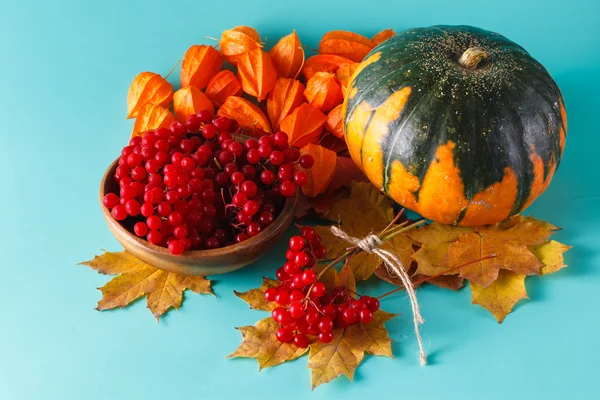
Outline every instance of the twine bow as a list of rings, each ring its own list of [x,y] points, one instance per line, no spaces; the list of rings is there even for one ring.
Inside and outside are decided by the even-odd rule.
[[[418,342],[420,354],[420,359],[421,365],[427,364],[427,357],[423,347],[423,343],[420,333],[419,327],[424,321],[421,315],[413,283],[396,255],[386,250],[379,248],[383,243],[379,237],[374,234],[370,234],[361,239],[349,236],[337,226],[332,226],[330,231],[338,237],[358,247],[369,254],[375,254],[383,260],[388,271],[391,275],[400,278],[407,292],[410,301],[413,314],[413,319],[416,337]]]

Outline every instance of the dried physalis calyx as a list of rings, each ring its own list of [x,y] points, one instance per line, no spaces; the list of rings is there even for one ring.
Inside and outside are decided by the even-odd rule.
[[[345,98],[347,90],[350,83],[350,81],[355,71],[360,64],[358,63],[354,63],[352,64],[345,64],[341,65],[339,69],[336,72],[336,76],[341,85],[342,93]]]
[[[319,46],[319,52],[322,54],[332,54],[344,57],[356,62],[361,62],[364,57],[369,53],[374,46],[370,39],[356,33],[345,31],[332,31],[325,34],[322,39]]]
[[[374,36],[371,39],[371,43],[372,42],[374,46],[376,46],[390,38],[396,35],[393,29],[387,29],[378,33]]]
[[[201,45],[194,45],[188,49],[183,58],[180,75],[181,85],[184,89],[189,86],[194,86],[200,90],[205,88],[210,80],[221,68],[223,61],[222,57],[216,49],[211,46]]]
[[[129,89],[127,102],[128,110],[127,118],[133,118],[137,117],[139,111],[146,103],[150,103],[158,105],[165,106],[171,102],[173,94],[173,90],[172,85],[168,82],[161,75],[151,72],[142,72],[135,77]]]
[[[327,112],[342,103],[343,99],[341,87],[339,82],[333,73],[321,72],[317,72],[312,78],[308,80],[304,94],[309,103],[322,111]]]
[[[259,33],[254,29],[247,26],[238,26],[234,28],[223,32],[219,44],[219,50],[226,60],[233,65],[237,65],[238,59],[241,55],[249,51],[263,47],[261,43]]]
[[[135,121],[133,129],[132,136],[139,136],[144,132],[162,127],[169,127],[176,119],[170,111],[162,106],[149,103],[147,103],[140,108]]]
[[[216,107],[220,107],[226,100],[229,96],[240,96],[242,93],[242,87],[240,83],[233,72],[229,70],[222,70],[215,75],[210,81],[205,91],[205,93],[210,100],[214,103]]]
[[[288,134],[290,146],[302,147],[317,139],[322,132],[327,118],[322,112],[308,103],[304,103],[295,109],[291,114],[284,118],[280,126],[280,130]]]
[[[342,111],[344,105],[340,104],[330,111],[327,117],[326,125],[325,125],[327,132],[328,132],[341,139],[344,137],[343,128],[343,115]]]
[[[231,119],[237,120],[239,125],[245,127],[250,127],[258,130],[256,132],[268,133],[272,133],[269,121],[260,108],[248,101],[240,97],[234,96],[229,96],[218,111],[218,115],[225,116]]]
[[[255,97],[260,101],[265,99],[270,91],[274,88],[277,78],[277,71],[268,53],[259,48],[247,52],[240,56],[238,60],[238,76],[242,86],[243,91],[250,95]]]
[[[207,110],[212,114],[214,111],[214,106],[207,96],[194,86],[190,86],[179,90],[173,95],[173,103],[175,115],[180,122],[185,123],[190,115],[196,114],[202,110]]]
[[[292,112],[298,106],[305,102],[304,94],[305,86],[297,80],[286,78],[279,78],[276,82],[274,89],[269,94],[267,102],[267,110],[273,129],[278,130],[282,120]]]
[[[338,157],[336,153],[319,145],[312,144],[308,144],[300,150],[302,156],[309,155],[314,162],[309,166],[300,164],[296,165],[296,171],[304,171],[307,175],[307,183],[302,188],[303,193],[309,197],[314,197],[325,192],[331,183],[335,175],[336,166]]]
[[[278,42],[269,52],[270,55],[278,71],[279,77],[292,78],[296,78],[300,71],[304,62],[304,51],[295,30],[292,33],[282,38]]]
[[[335,73],[342,65],[355,64],[355,62],[344,57],[331,54],[320,54],[309,57],[306,61],[302,69],[302,73],[307,81],[317,72],[328,72]]]

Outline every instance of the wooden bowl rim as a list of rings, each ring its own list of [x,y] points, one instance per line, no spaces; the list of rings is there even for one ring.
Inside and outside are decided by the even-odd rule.
[[[239,243],[215,249],[203,250],[192,250],[186,251],[176,257],[202,258],[203,257],[214,257],[237,253],[241,252],[259,245],[272,239],[285,224],[289,218],[289,215],[294,213],[297,203],[299,195],[299,189],[293,197],[286,199],[284,206],[279,215],[271,225],[257,235]],[[173,257],[166,247],[155,245],[139,237],[128,230],[118,221],[114,220],[109,210],[103,205],[103,201],[106,185],[111,178],[112,180],[120,157],[111,163],[111,164],[105,172],[100,183],[99,198],[102,211],[105,217],[113,219],[118,227],[119,231],[140,245],[147,248],[153,252],[158,253],[166,257]]]

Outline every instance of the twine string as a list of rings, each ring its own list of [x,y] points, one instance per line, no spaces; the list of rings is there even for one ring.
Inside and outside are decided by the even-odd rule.
[[[370,234],[361,239],[349,236],[342,230],[336,226],[332,226],[331,230],[333,234],[359,248],[369,254],[375,254],[383,260],[387,270],[391,275],[399,278],[406,289],[410,302],[413,315],[413,320],[415,332],[419,347],[420,362],[422,366],[427,364],[427,358],[420,333],[419,325],[424,323],[417,300],[414,286],[409,276],[402,266],[401,262],[396,255],[389,251],[380,248],[383,243],[379,237],[374,234]]]

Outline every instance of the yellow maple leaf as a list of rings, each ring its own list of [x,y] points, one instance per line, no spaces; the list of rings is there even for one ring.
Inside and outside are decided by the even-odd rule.
[[[504,319],[512,310],[515,304],[521,299],[528,298],[525,286],[525,276],[508,270],[500,270],[497,278],[487,287],[471,282],[472,300],[472,304],[478,304],[490,311],[496,318],[500,324]]]
[[[276,304],[272,302],[268,302],[264,297],[264,294],[267,289],[275,287],[281,283],[279,281],[263,277],[263,281],[261,286],[256,289],[251,289],[246,292],[238,292],[234,290],[234,294],[249,304],[251,309],[267,311],[271,312],[276,308]]]
[[[255,358],[259,365],[259,370],[279,365],[286,361],[293,360],[301,356],[309,350],[306,348],[299,348],[288,343],[282,343],[277,340],[275,334],[280,325],[270,317],[258,321],[254,326],[246,326],[237,328],[242,334],[243,339],[240,345],[228,358],[238,357]]]
[[[543,275],[556,272],[566,266],[563,254],[567,251],[572,248],[572,246],[568,246],[559,242],[552,240],[539,245],[529,247],[533,253],[540,261],[543,265],[539,272]]]
[[[527,275],[540,275],[540,269],[543,265],[531,251],[528,246],[544,243],[554,232],[557,228],[550,224],[533,218],[516,215],[496,225],[476,227],[473,232],[464,233],[455,241],[450,244],[445,259],[445,264],[450,266],[463,264],[494,253],[495,257],[470,264],[460,269],[460,276],[467,279],[471,282],[486,287],[496,280],[500,269],[509,270],[518,274]]]
[[[335,202],[326,216],[327,218],[340,224],[342,229],[350,236],[361,238],[373,233],[378,233],[392,222],[394,218],[393,202],[369,183],[353,181],[351,185],[351,192],[349,197]],[[349,258],[349,265],[354,275],[357,280],[367,280],[383,262],[377,255],[361,252]],[[410,238],[407,232],[396,236],[383,244],[382,248],[397,254],[406,269],[410,265],[414,251],[413,246],[416,242]],[[321,237],[321,243],[327,250],[327,257],[331,259],[341,256],[350,245],[334,235],[328,226],[316,226],[315,229]]]
[[[324,272],[322,276],[318,279],[325,284],[328,290],[332,290],[337,287],[346,287],[352,292],[356,292],[356,281],[351,268],[347,261],[342,268],[338,272],[335,268],[331,268]],[[320,274],[324,267],[323,265],[317,265],[314,269],[317,274]]]
[[[416,273],[425,275],[432,276],[442,273],[450,268],[446,262],[445,258],[450,244],[458,239],[463,233],[472,232],[472,228],[446,225],[435,222],[412,230],[408,232],[408,236],[422,245],[414,254],[413,257],[418,263]],[[455,271],[450,274],[458,274],[460,271]]]
[[[97,310],[104,310],[124,307],[146,294],[147,306],[158,320],[168,310],[173,307],[179,309],[183,299],[183,292],[188,289],[200,294],[212,294],[211,281],[201,276],[188,276],[160,270],[140,260],[126,251],[120,252],[106,252],[92,260],[80,263],[90,267],[103,274],[120,274],[100,288],[102,297],[97,306]]]
[[[392,358],[391,340],[383,323],[396,316],[380,310],[374,313],[373,321],[367,325],[357,324],[344,329],[334,329],[334,339],[329,343],[315,342],[310,345],[308,366],[311,370],[311,381],[313,389],[323,383],[327,383],[343,374],[352,380],[356,369],[363,359],[365,352],[374,355],[382,355]]]

